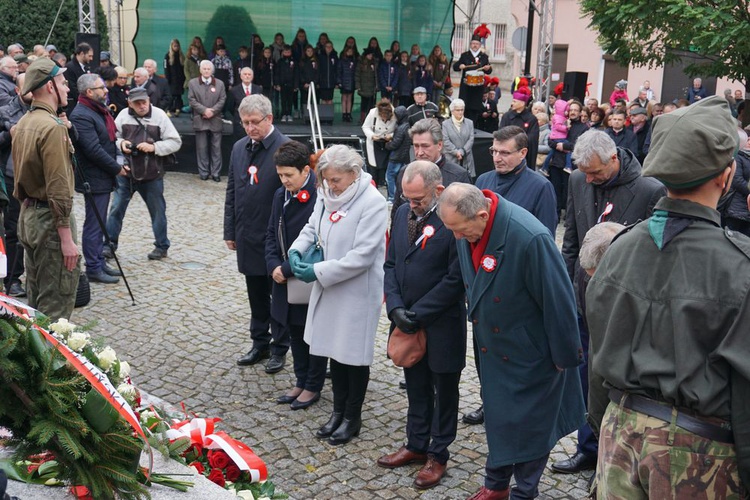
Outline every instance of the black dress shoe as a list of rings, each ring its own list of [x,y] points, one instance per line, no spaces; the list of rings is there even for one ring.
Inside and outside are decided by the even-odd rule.
[[[8,295],[12,297],[27,297],[27,292],[23,287],[20,281],[13,281],[10,286],[8,291]]]
[[[276,373],[280,371],[284,368],[285,364],[285,355],[271,355],[269,360],[265,367],[265,372],[268,374],[272,374]]]
[[[106,245],[103,247],[102,256],[106,259],[112,259],[113,257],[113,252],[111,247]]]
[[[256,364],[262,360],[270,358],[270,352],[268,349],[264,350],[259,349],[254,347],[246,354],[238,359],[236,363],[240,366],[247,366]]]
[[[466,414],[462,418],[462,422],[471,425],[476,425],[483,424],[485,419],[484,414],[483,406],[474,411]]]
[[[122,276],[122,274],[120,270],[116,268],[111,267],[106,264],[104,264],[102,268],[103,272],[111,276]]]
[[[343,412],[338,412],[334,411],[331,415],[327,423],[320,427],[316,434],[317,438],[327,438],[331,436],[334,432],[340,425],[343,419]]]
[[[399,388],[405,390],[407,387],[407,383],[404,381],[400,381],[399,384]]]
[[[100,272],[94,273],[86,273],[88,278],[90,282],[96,282],[106,284],[114,284],[119,282],[119,278],[109,275],[102,270],[98,271]]]
[[[348,443],[352,438],[360,434],[361,426],[361,418],[357,417],[356,419],[352,419],[344,418],[338,428],[333,432],[327,442],[332,445],[339,445]]]
[[[210,177],[207,175],[200,175],[200,180],[205,181]]]
[[[220,182],[221,180],[220,176],[216,175],[218,176],[212,176],[212,180],[215,182]]]
[[[571,474],[580,472],[586,470],[592,470],[596,468],[597,458],[593,456],[586,455],[578,451],[574,456],[569,459],[557,462],[551,465],[552,470],[559,473]]]
[[[319,392],[309,400],[304,402],[296,399],[291,403],[290,408],[293,410],[299,410],[307,408],[311,406],[317,402],[320,398],[320,392]]]
[[[292,396],[284,395],[277,398],[276,401],[277,404],[288,404],[292,403],[296,400],[296,396]]]

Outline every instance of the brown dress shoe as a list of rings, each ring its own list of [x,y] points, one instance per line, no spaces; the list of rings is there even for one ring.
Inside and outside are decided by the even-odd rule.
[[[466,500],[505,500],[509,499],[510,493],[509,487],[504,490],[492,490],[487,488],[483,486],[482,488]]]
[[[441,464],[432,456],[428,456],[428,460],[418,473],[413,485],[419,489],[427,489],[437,485],[444,475],[447,467],[447,464]]]
[[[385,468],[396,468],[415,463],[423,463],[427,461],[427,455],[410,451],[403,445],[397,452],[380,457],[377,461],[378,465]]]

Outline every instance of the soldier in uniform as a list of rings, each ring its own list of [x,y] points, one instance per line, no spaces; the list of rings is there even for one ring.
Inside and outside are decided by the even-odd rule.
[[[75,218],[72,212],[74,188],[74,172],[71,158],[73,147],[68,135],[69,124],[65,118],[58,117],[58,111],[67,103],[68,89],[64,74],[65,70],[47,58],[40,58],[33,62],[27,70],[22,95],[32,91],[33,99],[29,113],[17,123],[13,136],[12,153],[15,170],[15,196],[21,204],[18,231],[18,236],[25,249],[26,282],[29,304],[48,316],[53,322],[60,318],[68,318],[73,311],[80,269],[80,258],[76,240]]]
[[[726,100],[713,96],[654,120],[652,148],[644,164],[643,175],[657,178],[667,186],[667,195],[657,203],[652,216],[619,236],[606,253],[588,287],[586,297],[591,350],[589,412],[596,429],[601,421],[597,476],[599,498],[741,498],[743,485],[750,484],[750,344],[746,331],[750,320],[750,239],[721,226],[716,202],[731,186],[739,137]]]

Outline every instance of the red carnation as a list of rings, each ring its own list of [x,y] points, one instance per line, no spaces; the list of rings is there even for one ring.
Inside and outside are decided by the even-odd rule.
[[[203,474],[205,472],[205,468],[203,464],[198,461],[194,461],[189,464],[190,467],[194,467],[197,471],[199,474]]]
[[[297,198],[299,202],[304,203],[308,202],[310,199],[310,195],[308,191],[306,190],[302,190],[297,194]]]
[[[217,468],[211,470],[208,476],[209,480],[222,487],[225,487],[226,483],[224,475],[222,471]]]
[[[225,471],[225,475],[227,480],[232,482],[236,482],[239,478],[241,474],[241,470],[235,464],[231,464],[226,467]]]
[[[224,451],[218,450],[210,450],[207,457],[208,461],[212,468],[224,469],[233,462],[231,459]]]

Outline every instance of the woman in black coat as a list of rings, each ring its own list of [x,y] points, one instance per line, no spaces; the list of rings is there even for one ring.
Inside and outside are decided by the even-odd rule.
[[[287,329],[290,336],[296,380],[295,386],[277,399],[277,404],[290,404],[292,410],[307,408],[319,400],[325,377],[327,358],[309,354],[309,345],[304,342],[304,332],[308,305],[288,303],[287,286],[288,280],[294,277],[287,256],[288,249],[305,226],[313,211],[317,196],[315,175],[310,166],[310,159],[308,147],[297,141],[291,141],[284,144],[277,150],[274,159],[283,186],[275,192],[268,226],[265,250],[267,269],[273,280],[271,315],[271,328]]]
[[[170,48],[168,52],[165,56],[164,63],[165,76],[169,85],[170,93],[172,97],[169,109],[167,110],[178,114],[183,106],[183,102],[182,97],[186,80],[184,68],[186,58],[181,49],[180,43],[178,39],[173,39],[170,44]]]

